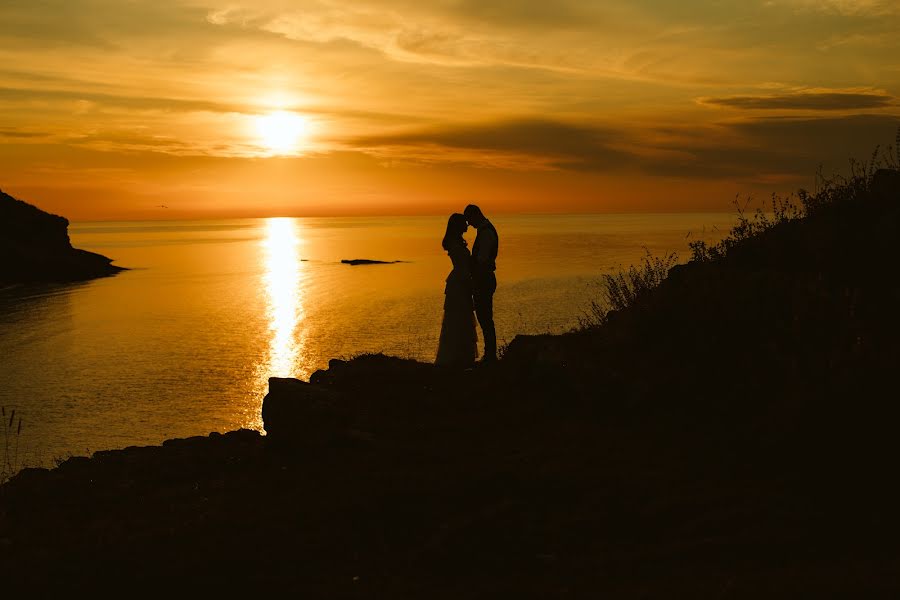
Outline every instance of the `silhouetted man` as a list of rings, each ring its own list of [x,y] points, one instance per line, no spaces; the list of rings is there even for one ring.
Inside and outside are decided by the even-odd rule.
[[[469,205],[464,209],[464,214],[469,224],[478,230],[472,250],[472,268],[474,309],[484,337],[484,354],[481,362],[493,362],[497,359],[496,336],[493,315],[493,296],[497,285],[495,273],[499,244],[499,237],[494,227],[477,206]]]

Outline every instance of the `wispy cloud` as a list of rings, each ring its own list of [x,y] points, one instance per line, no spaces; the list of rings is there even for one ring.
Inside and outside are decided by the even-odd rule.
[[[483,123],[448,124],[424,129],[393,134],[369,136],[344,140],[348,146],[375,154],[400,155],[432,161],[437,157],[456,162],[467,162],[479,166],[519,169],[547,168],[608,170],[624,164],[629,156],[616,148],[616,144],[625,135],[622,131],[592,124],[562,122],[545,119],[520,119],[520,120]]]
[[[815,172],[815,160],[842,164],[854,151],[866,154],[890,136],[900,122],[900,118],[887,115],[851,115],[837,118],[771,118],[724,122],[698,128],[686,126],[634,129],[606,124],[563,122],[541,119],[472,124],[454,124],[389,135],[366,137],[344,140],[348,146],[377,155],[461,162],[490,168],[540,168],[579,172],[642,174],[648,176],[719,178],[747,177],[756,174],[795,176]]]
[[[807,11],[811,11],[849,16],[880,16],[900,14],[900,6],[893,0],[783,0],[779,1],[771,0],[767,4],[775,5],[780,3]]]
[[[45,101],[86,102],[94,107],[121,108],[135,111],[194,112],[200,111],[226,113],[260,113],[260,107],[243,104],[230,104],[209,100],[146,96],[134,96],[84,91],[49,89],[10,88],[0,87],[0,102],[33,102],[37,100]]]
[[[721,97],[705,97],[698,100],[702,104],[741,109],[762,110],[807,110],[826,111],[883,108],[897,105],[897,99],[882,91],[803,91],[779,94],[729,96]]]
[[[33,138],[43,138],[51,135],[46,132],[32,131],[10,128],[0,128],[0,137],[28,139]]]

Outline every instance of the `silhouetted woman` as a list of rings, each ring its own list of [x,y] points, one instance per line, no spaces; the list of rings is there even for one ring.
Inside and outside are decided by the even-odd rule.
[[[472,366],[477,356],[477,336],[472,295],[471,256],[463,236],[468,227],[466,219],[462,214],[455,213],[450,216],[442,245],[450,257],[453,267],[446,279],[444,312],[436,360],[437,365],[463,368]]]

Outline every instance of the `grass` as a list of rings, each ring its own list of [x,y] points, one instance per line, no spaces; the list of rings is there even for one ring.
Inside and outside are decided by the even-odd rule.
[[[586,329],[601,326],[606,323],[613,312],[623,310],[638,303],[648,293],[659,285],[667,277],[669,270],[678,262],[677,254],[673,252],[661,257],[654,256],[645,247],[645,255],[640,265],[630,267],[615,274],[604,274],[601,283],[600,299],[592,300],[586,313],[580,320],[581,329]]]
[[[4,407],[0,407],[0,419],[2,419],[3,450],[2,465],[0,465],[0,484],[4,483],[18,471],[19,464],[18,459],[19,441],[23,427],[23,421],[21,417],[14,408],[9,411]]]
[[[867,196],[876,171],[881,168],[900,170],[900,161],[894,147],[888,146],[883,152],[877,146],[868,161],[862,162],[850,159],[849,175],[834,175],[827,178],[820,170],[816,176],[814,192],[802,189],[786,197],[774,193],[767,206],[758,208],[750,214],[748,207],[752,202],[752,196],[742,202],[737,197],[734,202],[738,218],[736,224],[724,238],[716,244],[710,245],[703,241],[694,241],[689,244],[692,252],[691,262],[708,262],[724,259],[732,250],[746,241],[776,227],[810,217],[829,206],[853,201]],[[900,147],[900,128],[898,128],[897,142]]]
[[[722,260],[737,247],[777,227],[805,219],[831,206],[867,197],[876,171],[882,168],[900,170],[900,157],[897,150],[900,146],[900,126],[897,133],[897,147],[887,146],[883,152],[877,146],[868,161],[850,160],[849,175],[824,176],[820,169],[816,176],[814,192],[801,189],[787,197],[773,194],[768,203],[751,212],[749,208],[753,201],[752,196],[742,200],[736,196],[734,203],[738,220],[726,236],[713,245],[701,240],[690,242],[691,255],[690,262],[701,263]],[[599,327],[607,323],[610,315],[635,305],[666,278],[670,269],[677,263],[677,255],[673,253],[659,257],[653,255],[645,248],[646,255],[638,266],[632,266],[615,274],[604,274],[600,284],[599,298],[592,300],[584,315],[579,321],[579,330]]]

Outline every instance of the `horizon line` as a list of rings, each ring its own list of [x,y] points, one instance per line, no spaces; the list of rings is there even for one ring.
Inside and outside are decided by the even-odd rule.
[[[435,212],[431,213],[404,213],[324,214],[293,215],[289,214],[270,215],[216,216],[122,218],[72,219],[64,216],[71,223],[157,222],[176,221],[207,221],[240,220],[295,219],[314,219],[393,218],[422,218],[445,217],[452,213]],[[726,210],[723,206],[722,210],[691,208],[679,210],[624,210],[565,212],[534,212],[500,211],[492,212],[487,216],[542,217],[566,217],[620,215],[662,215],[695,214],[730,214],[735,209]]]

